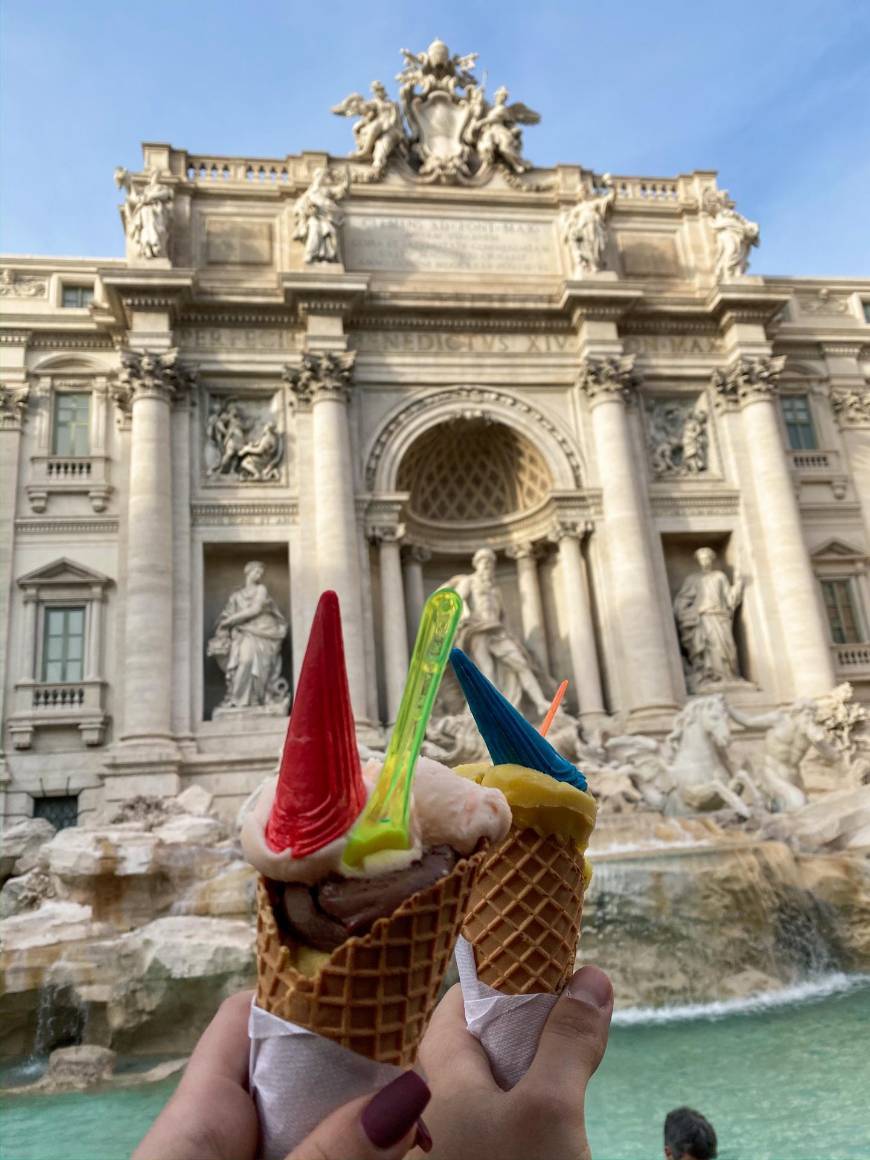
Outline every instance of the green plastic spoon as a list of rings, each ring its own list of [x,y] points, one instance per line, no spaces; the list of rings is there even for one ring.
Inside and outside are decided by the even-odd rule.
[[[410,848],[410,804],[413,775],[440,683],[448,660],[462,610],[462,599],[455,590],[444,588],[435,592],[425,604],[395,726],[376,786],[349,836],[342,860],[350,867],[359,867],[367,857],[381,850],[405,850]]]

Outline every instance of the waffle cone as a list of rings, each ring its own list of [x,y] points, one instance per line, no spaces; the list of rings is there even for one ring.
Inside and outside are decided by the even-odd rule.
[[[484,848],[457,863],[452,871],[431,886],[406,899],[390,917],[377,920],[367,935],[346,939],[312,975],[302,974],[293,964],[300,946],[278,929],[267,879],[259,878],[257,898],[257,1005],[270,1013],[322,1035],[367,1058],[404,1067],[413,1064],[419,1044],[431,1016],[468,904],[471,890],[489,850]]]
[[[559,993],[574,971],[584,895],[584,856],[573,839],[554,835],[543,837],[533,829],[512,827],[505,842],[489,855],[476,882],[462,932],[474,948],[478,980],[508,994]]]

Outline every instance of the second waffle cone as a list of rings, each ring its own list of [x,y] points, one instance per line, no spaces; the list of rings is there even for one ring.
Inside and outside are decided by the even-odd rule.
[[[478,980],[507,994],[559,993],[573,972],[580,931],[585,879],[584,857],[572,838],[553,835],[543,837],[532,828],[512,828],[505,842],[489,855],[474,886],[462,933],[474,948]]]

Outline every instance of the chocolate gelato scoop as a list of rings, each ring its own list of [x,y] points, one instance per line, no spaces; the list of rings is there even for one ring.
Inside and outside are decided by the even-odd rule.
[[[449,846],[441,845],[424,852],[422,858],[407,867],[372,878],[354,879],[333,875],[313,887],[297,884],[287,884],[284,889],[284,913],[293,932],[300,940],[318,950],[331,951],[351,936],[365,934],[377,918],[392,914],[405,899],[429,886],[450,872],[458,860],[458,854]]]

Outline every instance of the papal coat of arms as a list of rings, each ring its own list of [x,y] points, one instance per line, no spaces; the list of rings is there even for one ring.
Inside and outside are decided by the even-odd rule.
[[[365,168],[356,172],[356,180],[378,181],[393,159],[419,181],[480,183],[500,169],[513,184],[532,166],[522,156],[522,125],[537,124],[540,116],[520,102],[509,103],[509,93],[503,86],[495,91],[491,102],[473,72],[478,54],[452,55],[444,42],[436,39],[425,52],[415,53],[401,49],[406,64],[396,78],[399,83],[399,101],[393,101],[380,81],[372,83],[370,99],[354,92],[332,110],[335,114],[359,118],[353,127],[356,146],[349,159],[365,163]]]

